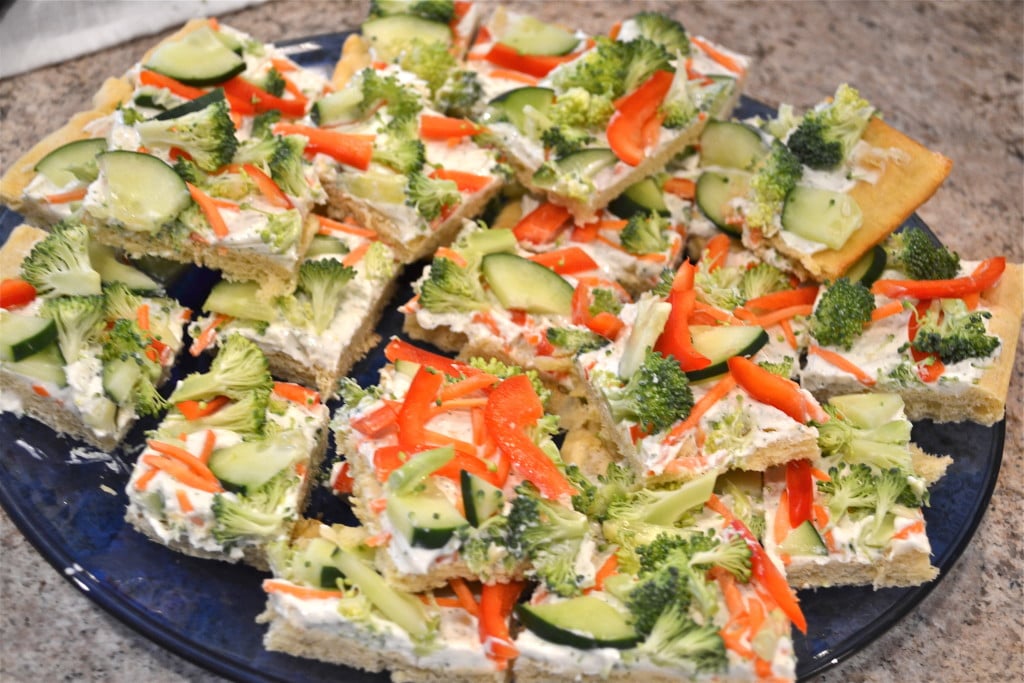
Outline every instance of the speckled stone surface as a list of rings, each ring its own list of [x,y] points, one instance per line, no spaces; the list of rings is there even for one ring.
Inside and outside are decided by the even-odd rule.
[[[598,33],[624,14],[646,7],[668,12],[681,19],[690,31],[711,37],[757,59],[746,93],[771,104],[786,102],[805,108],[844,81],[857,85],[894,126],[955,160],[952,176],[919,213],[944,241],[970,260],[1000,253],[1019,263],[1024,259],[1024,2],[684,2],[638,3],[549,1],[506,3]],[[1022,355],[1018,352],[1010,395],[1003,466],[991,505],[963,557],[919,607],[866,649],[819,677],[818,681],[1009,681],[1024,678],[1024,542],[1024,465],[1022,461]],[[0,515],[0,681],[210,681],[221,680],[134,633],[90,602],[43,561],[5,515]],[[106,76],[121,73],[156,40],[152,37],[0,82],[0,165],[8,164],[44,134],[83,107]],[[355,25],[366,10],[363,2],[274,2],[222,18],[262,39],[276,40],[326,33]]]

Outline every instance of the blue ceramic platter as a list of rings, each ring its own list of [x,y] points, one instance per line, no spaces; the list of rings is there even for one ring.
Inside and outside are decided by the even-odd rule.
[[[262,646],[264,628],[253,621],[264,607],[263,574],[251,568],[181,556],[147,540],[124,523],[125,487],[131,466],[153,421],[138,423],[122,448],[109,456],[55,434],[38,423],[0,414],[0,504],[25,536],[54,568],[96,603],[150,639],[192,661],[229,678],[245,681],[388,681],[387,674],[371,674],[265,651]],[[987,507],[1001,464],[1005,423],[988,428],[972,424],[937,424],[922,422],[915,425],[912,438],[927,452],[956,455],[954,464],[932,491],[931,506],[925,513],[936,566],[944,577],[968,544]],[[808,625],[807,636],[796,634],[797,675],[805,681],[861,649],[907,614],[935,587],[936,583],[909,589],[836,588],[799,594]],[[306,67],[329,69],[337,59],[345,34],[329,34],[286,44],[293,58]],[[200,269],[189,269],[171,288],[169,292],[197,311],[216,275]],[[348,508],[322,488],[315,493],[308,515],[332,522],[355,522]],[[364,385],[373,383],[384,360],[380,346],[355,367],[353,376]],[[378,327],[383,340],[400,333],[402,318],[392,306]],[[396,305],[411,296],[410,282],[422,269],[417,264],[409,267],[395,300]],[[740,117],[771,113],[767,106],[745,98],[737,113]],[[22,219],[5,209],[0,215],[0,243]],[[175,371],[177,378],[200,368],[204,362],[185,355]],[[928,229],[916,216],[907,222]]]

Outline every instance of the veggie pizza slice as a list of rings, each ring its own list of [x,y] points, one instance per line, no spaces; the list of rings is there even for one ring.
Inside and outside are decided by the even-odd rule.
[[[328,412],[316,392],[294,384],[272,381],[266,357],[254,343],[237,334],[225,340],[207,372],[190,374],[180,381],[167,400],[173,407],[150,434],[127,483],[127,522],[152,540],[187,555],[233,562],[243,561],[259,568],[267,567],[265,549],[268,542],[285,539],[304,508],[309,490],[326,447]]]
[[[164,294],[159,284],[141,271],[117,259],[113,251],[92,241],[85,226],[68,220],[48,233],[25,225],[16,227],[0,251],[0,269],[5,275],[0,287],[0,385],[4,394],[3,411],[27,415],[63,434],[78,438],[104,450],[113,450],[140,416],[157,416],[167,405],[157,388],[168,378],[173,363],[183,344],[183,333],[191,312]]]
[[[216,268],[232,279],[261,279],[268,291],[282,292],[293,288],[299,262],[317,225],[306,219],[313,204],[323,200],[323,191],[304,155],[305,139],[273,133],[273,123],[302,117],[327,85],[325,80],[295,65],[276,49],[214,21],[194,21],[156,47],[122,77],[109,80],[97,96],[94,110],[80,114],[17,161],[3,179],[3,198],[11,207],[48,224],[75,214],[88,223],[97,240],[136,254],[154,255]]]
[[[296,291],[266,300],[257,296],[260,285],[256,282],[234,282],[223,280],[214,286],[203,305],[204,315],[191,323],[190,333],[194,340],[190,350],[194,356],[213,348],[230,335],[240,334],[254,341],[265,352],[274,376],[317,388],[325,396],[334,396],[339,380],[378,339],[374,331],[385,306],[394,293],[399,266],[391,249],[376,238],[376,233],[353,223],[315,216],[321,228],[312,240],[300,267]]]

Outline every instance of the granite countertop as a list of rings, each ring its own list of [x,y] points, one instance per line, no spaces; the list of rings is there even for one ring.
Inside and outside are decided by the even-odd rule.
[[[694,33],[705,35],[755,58],[746,94],[772,104],[787,102],[804,109],[845,81],[855,85],[883,112],[889,123],[954,160],[952,176],[918,213],[948,245],[970,260],[1002,253],[1015,262],[1024,261],[1024,85],[1024,2],[833,1],[640,3],[559,1],[546,3],[513,1],[506,4],[600,33],[628,11],[650,8],[674,14]],[[1024,361],[1018,352],[1008,403],[1003,465],[991,505],[960,561],[916,609],[863,651],[819,677],[818,681],[998,681],[1024,673],[1024,582],[1024,548],[1019,531],[1024,524],[1024,466],[1022,460],[1022,394]],[[0,680],[216,681],[221,679],[162,649],[108,615],[69,584],[38,555],[5,514],[0,518]],[[84,108],[105,77],[123,72],[156,40],[150,37],[0,82],[0,164],[5,166],[76,111]],[[356,25],[365,12],[365,2],[273,2],[222,17],[225,22],[265,40],[279,40],[325,33]]]

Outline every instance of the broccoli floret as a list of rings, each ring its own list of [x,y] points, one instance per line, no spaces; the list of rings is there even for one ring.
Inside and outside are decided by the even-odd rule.
[[[207,175],[192,161],[183,156],[179,156],[174,163],[173,169],[181,179],[188,183],[201,187],[205,187],[207,182]]]
[[[630,254],[645,254],[661,252],[668,248],[669,244],[666,234],[668,227],[668,222],[667,218],[657,213],[643,211],[636,213],[628,219],[627,223],[620,233],[621,244]]]
[[[549,149],[558,157],[566,156],[578,151],[594,140],[594,137],[584,131],[570,127],[552,126],[541,133],[540,140],[545,148]]]
[[[843,144],[838,140],[831,139],[826,125],[817,117],[812,115],[803,119],[799,125],[789,136],[786,143],[789,148],[802,164],[815,169],[833,169],[842,162],[844,158]]]
[[[648,350],[641,365],[620,389],[609,392],[608,400],[613,418],[617,421],[627,420],[637,423],[650,433],[661,432],[688,415],[694,404],[693,394],[687,378],[677,361],[672,356],[666,357],[655,351]]]
[[[668,91],[661,105],[661,112],[664,118],[661,124],[667,128],[681,128],[689,125],[698,114],[698,107],[690,95],[688,87],[688,78],[685,70],[679,70],[675,75]]]
[[[753,196],[753,206],[745,218],[751,227],[764,229],[772,227],[776,216],[780,211],[786,196],[796,185],[802,174],[802,165],[795,155],[783,144],[776,141],[767,155],[762,159],[751,181]]]
[[[517,496],[513,500],[508,516],[508,537],[509,549],[516,558],[530,561],[527,575],[540,581],[552,592],[564,597],[580,594],[582,577],[576,573],[576,560],[584,541],[589,533],[589,524],[585,515],[542,497],[536,487],[529,482],[525,482],[516,487]]]
[[[759,361],[758,365],[773,374],[783,377],[791,378],[795,358],[786,355],[783,359],[777,362],[767,361]]]
[[[630,590],[625,602],[633,618],[634,627],[639,634],[649,635],[663,612],[674,609],[687,613],[691,600],[691,596],[687,574],[691,573],[687,565],[669,564],[654,572],[650,572]]]
[[[283,529],[286,518],[276,511],[290,490],[296,484],[296,477],[287,468],[257,489],[244,496],[221,493],[215,495],[212,504],[214,522],[211,534],[219,542],[228,546],[251,538],[265,538],[279,535]]]
[[[266,92],[276,97],[280,97],[284,94],[286,87],[286,81],[276,67],[271,67],[263,76],[262,78],[254,79],[253,83]]]
[[[344,297],[347,284],[355,274],[355,270],[331,258],[304,261],[299,270],[298,287],[309,296],[312,307],[314,329],[322,333],[334,318]]]
[[[573,87],[559,94],[548,112],[551,122],[557,126],[570,129],[587,128],[605,128],[615,110],[612,100],[606,96],[592,93],[580,87]]]
[[[152,119],[139,123],[135,127],[140,137],[140,144],[150,148],[166,148],[175,147],[185,151],[202,170],[212,172],[231,162],[238,145],[235,129],[226,100],[221,99],[200,110],[171,119]]]
[[[694,567],[707,570],[714,566],[727,570],[738,580],[745,583],[750,580],[751,572],[751,549],[741,535],[734,535],[728,541],[715,543],[709,548],[694,550],[690,557],[690,562]]]
[[[838,347],[849,350],[855,341],[864,331],[864,327],[871,319],[871,314],[875,307],[875,300],[869,289],[858,282],[852,282],[845,278],[841,278],[830,284],[820,298],[809,321],[809,329],[812,336],[822,345]]]
[[[657,71],[676,71],[670,62],[671,57],[663,46],[647,38],[639,37],[625,44],[631,48],[626,66],[624,78],[624,93],[631,92],[648,80]]]
[[[392,253],[388,247],[379,241],[374,241],[367,250],[362,259],[362,264],[368,277],[374,280],[389,280],[395,273],[396,264]]]
[[[64,360],[69,363],[78,359],[84,346],[97,338],[101,328],[101,324],[105,319],[104,297],[96,295],[88,296],[64,296],[45,299],[40,312],[43,316],[54,320],[57,330],[59,347]]]
[[[407,203],[415,207],[421,216],[428,220],[433,220],[439,217],[444,210],[459,203],[461,196],[455,182],[449,180],[433,179],[419,172],[409,174],[407,190]]]
[[[435,312],[466,311],[481,310],[490,306],[476,273],[460,266],[453,260],[446,258],[436,258],[431,265],[428,277],[421,284],[419,290],[421,306],[427,310]]]
[[[742,290],[744,270],[738,267],[720,266],[711,271],[708,259],[703,259],[699,262],[694,278],[695,286],[702,300],[718,308],[725,310],[730,310],[745,303],[746,299]]]
[[[273,381],[269,371],[266,357],[255,343],[238,334],[230,335],[222,345],[206,373],[194,373],[183,379],[169,398],[171,402],[208,399],[221,395],[231,398],[241,398],[253,391],[264,391],[269,393],[273,387]]]
[[[655,663],[664,666],[681,667],[687,670],[692,669],[697,672],[719,672],[725,670],[728,663],[725,646],[717,627],[713,624],[700,625],[678,606],[673,606],[660,614],[652,626],[646,639],[635,649],[635,653],[648,658]]]
[[[373,160],[385,165],[402,174],[408,174],[420,171],[426,160],[424,143],[419,139],[416,131],[417,121],[416,116],[407,116],[393,119],[375,139],[373,153]]]
[[[373,18],[401,14],[411,14],[429,20],[447,24],[454,17],[455,7],[454,0],[371,0],[368,15]]]
[[[494,573],[503,573],[512,571],[520,561],[509,550],[509,519],[501,515],[495,515],[482,523],[479,527],[465,526],[459,532],[459,555],[473,574],[485,581],[493,577]]]
[[[591,316],[596,316],[601,313],[606,312],[616,315],[621,311],[623,304],[619,297],[618,293],[608,288],[595,288],[591,290],[592,300],[588,309]]]
[[[538,371],[534,369],[525,370],[519,366],[507,364],[493,358],[471,357],[468,362],[470,366],[495,376],[502,380],[517,375],[525,375],[529,378],[534,391],[540,400],[542,404],[546,404],[551,394],[550,390],[546,387],[541,379]],[[557,432],[557,417],[552,415],[547,417],[556,418],[555,428]],[[543,417],[539,424],[543,425]]]
[[[648,39],[662,46],[671,54],[680,54],[686,57],[690,52],[690,43],[686,30],[679,22],[664,15],[654,12],[641,12],[632,17],[640,36]]]
[[[281,111],[274,109],[259,113],[254,116],[251,124],[250,135],[253,138],[265,138],[271,135],[273,126],[281,120]]]
[[[265,431],[270,393],[258,390],[249,392],[240,398],[228,403],[214,412],[197,419],[189,420],[168,420],[167,427],[174,425],[173,433],[185,432],[189,433],[202,430],[219,428],[233,431],[246,439],[260,437]]]
[[[790,281],[788,275],[773,265],[762,262],[744,270],[740,282],[740,290],[745,300],[753,299],[771,293],[791,289]]]
[[[797,128],[790,136],[788,143],[791,150],[803,163],[813,168],[833,168],[849,155],[855,144],[859,141],[875,110],[854,88],[844,84],[838,88],[832,101],[807,113]]]
[[[364,388],[355,380],[349,377],[341,378],[339,385],[339,394],[343,403],[346,407],[353,408],[357,406],[364,400],[368,398],[375,401],[380,395],[381,391],[379,385],[374,385],[368,388]]]
[[[651,289],[651,293],[659,297],[667,297],[670,292],[675,276],[675,271],[670,268],[663,268],[659,275],[657,284]]]
[[[301,235],[303,227],[302,217],[298,210],[291,209],[286,211],[270,212],[265,212],[267,222],[260,232],[260,237],[263,242],[272,248],[275,253],[284,253],[298,240]]]
[[[447,115],[460,118],[477,119],[485,105],[484,90],[477,73],[469,70],[455,70],[449,74],[446,80],[436,91],[433,98],[435,106]]]
[[[610,342],[607,338],[590,330],[582,328],[547,328],[546,337],[549,343],[556,347],[573,355],[603,347]]]
[[[361,72],[361,85],[362,99],[359,106],[363,112],[367,113],[373,110],[382,103],[387,105],[388,113],[395,118],[402,118],[417,115],[422,108],[420,97],[413,91],[405,86],[393,75],[383,76],[373,69],[366,69]]]
[[[919,352],[936,354],[943,363],[950,364],[973,358],[986,358],[1001,345],[1000,338],[987,334],[984,320],[991,317],[991,313],[986,311],[969,311],[963,299],[942,299],[939,308],[930,308],[919,321],[919,326],[911,347]]]
[[[951,279],[957,277],[959,273],[960,259],[958,254],[932,241],[924,231],[916,227],[911,227],[898,233],[892,234],[884,245],[889,265],[903,271],[911,278],[917,280],[932,280]]]
[[[598,37],[594,48],[568,64],[555,70],[551,75],[554,85],[561,91],[567,91],[577,86],[594,95],[601,95],[612,101],[626,93],[624,86],[627,67],[631,50],[629,44],[611,40],[605,37]]]
[[[908,498],[907,494],[910,489],[906,473],[894,468],[882,472],[873,477],[875,486],[875,502],[873,516],[873,524],[864,530],[861,538],[871,545],[878,547],[884,546],[889,541],[889,535],[886,531],[886,519],[895,505]],[[908,495],[913,500],[913,493]]]
[[[241,143],[235,155],[234,162],[239,164],[252,163],[268,173],[281,189],[292,196],[303,197],[309,195],[310,187],[306,179],[303,157],[306,141],[302,135],[278,136],[267,133],[263,136],[254,136]]]
[[[592,175],[582,170],[565,171],[552,161],[548,161],[541,165],[533,175],[533,180],[536,185],[546,189],[558,195],[577,200],[585,200],[593,195],[595,188]]]
[[[829,471],[829,480],[817,482],[818,490],[828,496],[827,506],[829,510],[830,524],[836,524],[850,509],[862,509],[875,507],[875,488],[871,468],[864,464],[854,464],[841,467],[832,467]]]
[[[21,266],[22,277],[34,287],[40,296],[80,295],[97,295],[101,293],[101,277],[91,266],[88,255],[89,232],[84,225],[73,223],[62,223],[57,226],[42,240],[35,244]]]
[[[635,484],[635,476],[629,467],[611,462],[603,475],[598,475],[596,484],[584,475],[577,465],[569,465],[566,469],[566,476],[579,492],[572,499],[574,509],[584,514],[590,519],[600,522],[606,519],[610,505],[614,502],[624,500],[633,489]]]
[[[149,343],[147,336],[133,319],[120,319],[115,321],[104,340],[100,358],[104,365],[104,373],[106,377],[116,379],[117,383],[131,398],[138,413],[144,415],[158,415],[168,404],[158,392],[155,383],[160,378],[162,371],[161,365],[147,354]]]
[[[146,117],[141,114],[138,110],[132,107],[126,106],[122,103],[117,105],[117,110],[120,112],[122,120],[124,124],[130,126],[141,121],[145,120]]]
[[[692,512],[699,509],[706,501],[714,482],[715,473],[711,472],[674,488],[654,489],[644,488],[633,491],[623,500],[616,500],[609,505],[607,513],[608,520],[603,526],[608,532],[609,540],[620,542],[615,533],[616,525],[608,522],[624,523],[638,529],[645,525],[651,526],[652,534],[647,544],[663,533],[672,531],[674,526],[690,517]]]
[[[449,74],[455,67],[457,63],[448,46],[440,42],[427,42],[416,39],[404,51],[399,60],[400,66],[405,70],[414,74],[426,82],[433,96],[445,82]]]
[[[712,453],[724,450],[739,451],[748,445],[753,435],[755,425],[746,408],[742,397],[737,397],[733,407],[720,418],[710,423],[705,438],[704,447],[705,453]]]
[[[910,387],[924,383],[917,373],[916,364],[908,360],[904,360],[887,374],[887,378],[900,387]]]
[[[912,424],[904,418],[895,419],[874,428],[862,428],[854,424],[831,404],[825,404],[824,409],[831,418],[825,423],[814,423],[818,430],[818,444],[824,457],[852,464],[857,463],[869,465],[878,470],[896,468],[909,472],[912,468],[911,455],[907,445],[910,440]]]

